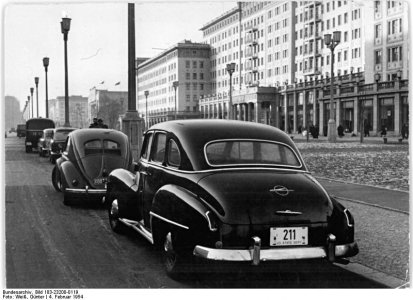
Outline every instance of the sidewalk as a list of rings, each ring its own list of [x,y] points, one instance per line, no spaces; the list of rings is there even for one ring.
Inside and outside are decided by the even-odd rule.
[[[409,192],[399,191],[359,184],[347,183],[342,181],[316,177],[330,195],[337,197],[340,202],[349,209],[355,219],[355,237],[360,249],[359,254],[354,257],[350,258],[350,265],[336,265],[391,288],[410,287],[409,255],[410,251],[409,238],[410,234],[409,217]]]

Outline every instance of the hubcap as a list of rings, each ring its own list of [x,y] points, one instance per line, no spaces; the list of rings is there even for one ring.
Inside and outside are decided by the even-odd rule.
[[[117,199],[114,199],[111,205],[110,212],[110,218],[112,223],[115,225],[118,217],[118,212],[119,212]]]
[[[165,262],[168,269],[171,270],[174,268],[176,261],[176,255],[174,251],[173,246],[172,239],[170,231],[166,236],[164,244],[165,258]]]

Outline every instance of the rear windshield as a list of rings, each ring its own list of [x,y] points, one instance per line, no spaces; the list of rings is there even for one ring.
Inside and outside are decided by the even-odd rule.
[[[100,154],[104,154],[102,153],[114,155],[121,156],[121,145],[117,142],[110,140],[99,140],[95,139],[97,140],[91,140],[84,143],[84,147],[85,155]]]
[[[60,131],[61,130],[55,132],[55,134],[54,139],[57,140],[66,140],[67,137],[70,132],[74,130]]]
[[[55,126],[54,122],[53,121],[44,119],[45,120],[28,120],[26,123],[26,128],[30,130],[42,130],[48,128],[54,128]]]
[[[256,140],[224,140],[220,141],[215,141],[207,144],[205,148],[205,154],[208,165],[215,166],[248,165],[272,165],[288,167],[300,168],[302,165],[295,152],[288,145],[273,142]]]

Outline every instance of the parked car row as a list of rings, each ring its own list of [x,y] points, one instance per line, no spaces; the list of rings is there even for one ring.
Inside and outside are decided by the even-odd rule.
[[[156,124],[145,132],[138,162],[133,162],[128,137],[121,132],[108,129],[78,129],[69,133],[64,144],[64,150],[53,169],[52,182],[56,190],[63,193],[63,204],[70,205],[92,200],[104,203],[108,213],[108,221],[114,233],[122,233],[130,227],[162,252],[165,270],[169,276],[174,277],[188,271],[199,262],[212,261],[248,263],[257,266],[267,261],[323,260],[342,263],[348,262],[345,258],[358,254],[358,246],[354,238],[354,220],[350,212],[326,191],[309,172],[297,148],[289,136],[277,128],[256,123],[224,120],[180,120]]]

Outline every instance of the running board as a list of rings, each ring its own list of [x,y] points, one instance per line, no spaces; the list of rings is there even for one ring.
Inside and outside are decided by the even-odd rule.
[[[143,225],[143,224],[137,221],[124,218],[119,218],[119,221],[126,225],[130,227],[139,233],[145,238],[152,244],[154,244],[152,235]]]

